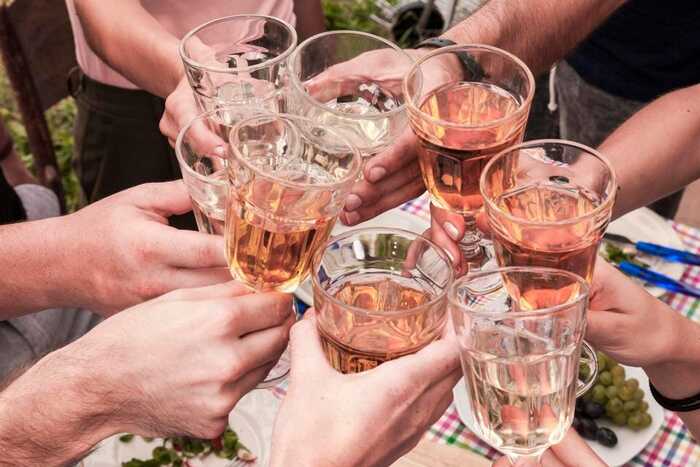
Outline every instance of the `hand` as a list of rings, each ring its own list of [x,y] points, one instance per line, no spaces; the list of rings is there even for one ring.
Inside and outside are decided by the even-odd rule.
[[[671,348],[680,334],[680,329],[689,325],[695,326],[665,304],[653,297],[642,287],[636,284],[607,262],[599,259],[596,264],[590,296],[586,337],[593,347],[609,355],[618,362],[633,366],[646,366],[659,363],[675,353]]]
[[[116,194],[82,209],[61,219],[64,235],[60,244],[65,246],[65,264],[61,269],[65,286],[61,293],[74,295],[73,304],[95,310],[107,315],[175,289],[215,284],[230,280],[230,275],[226,267],[223,238],[198,232],[178,230],[168,225],[167,216],[191,211],[191,201],[182,180],[164,183],[142,185]]]
[[[262,381],[286,347],[290,328],[294,321],[290,295],[278,293],[253,293],[235,281],[203,288],[178,290],[127,310],[108,319],[70,346],[69,354],[92,367],[94,391],[102,394],[114,409],[113,416],[119,423],[119,429],[146,436],[166,436],[180,434],[210,439],[219,435],[226,428],[228,415],[239,399]]]
[[[159,127],[162,134],[167,137],[168,141],[172,147],[174,147],[179,133],[182,128],[194,118],[201,113],[194,98],[192,90],[186,77],[183,77],[170,95],[167,96],[165,103],[165,110],[160,121]],[[227,143],[221,141],[222,146]],[[223,150],[220,155],[224,154]]]
[[[543,454],[539,463],[523,463],[517,465],[523,467],[605,467],[605,464],[577,433],[572,429],[569,430],[561,442],[553,446]],[[493,467],[509,467],[513,464],[504,456],[493,463]]]
[[[294,465],[387,466],[414,447],[429,426],[443,414],[452,400],[452,389],[461,375],[457,345],[451,338],[436,341],[415,354],[387,362],[374,369],[362,373],[345,375],[337,372],[328,363],[321,347],[314,317],[310,316],[293,326],[291,333],[291,377],[288,393],[283,402],[274,426],[272,466]],[[314,440],[313,446],[309,445],[310,438]]]

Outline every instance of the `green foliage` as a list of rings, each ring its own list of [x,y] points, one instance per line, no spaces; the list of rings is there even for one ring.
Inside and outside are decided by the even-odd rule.
[[[371,14],[376,14],[380,11],[374,0],[321,0],[322,5],[326,18],[326,28],[329,30],[355,30],[367,32],[379,35],[386,36],[387,31],[380,26],[371,19]],[[390,3],[395,3],[395,1],[390,1]]]

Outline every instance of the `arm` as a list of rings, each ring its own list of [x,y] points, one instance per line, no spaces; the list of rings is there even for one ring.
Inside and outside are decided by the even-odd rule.
[[[154,94],[164,97],[171,93],[183,76],[183,71],[178,54],[178,39],[171,34],[141,6],[141,2],[137,0],[121,0],[117,2],[107,2],[103,0],[75,0],[75,7],[89,45],[106,63],[140,87]]]
[[[547,69],[554,63],[564,57],[623,4],[625,0],[535,0],[515,2],[511,0],[491,0],[475,13],[446,32],[443,36],[458,43],[480,43],[492,45],[509,51],[522,59],[532,70],[535,75]]]
[[[294,10],[297,20],[296,29],[299,36],[299,42],[314,35],[325,31],[325,27],[324,14],[320,0],[294,0]]]
[[[615,169],[618,179],[619,190],[614,212],[615,217],[652,202],[678,190],[700,177],[700,84],[667,94],[648,105],[629,119],[601,144],[600,151],[609,158]]]

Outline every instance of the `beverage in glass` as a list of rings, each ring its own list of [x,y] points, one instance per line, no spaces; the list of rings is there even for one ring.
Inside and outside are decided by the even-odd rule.
[[[442,48],[419,59],[403,81],[410,125],[418,140],[418,159],[425,184],[435,206],[462,215],[465,223],[465,234],[459,246],[472,271],[482,268],[489,257],[480,243],[481,236],[476,227],[476,217],[483,208],[483,201],[479,192],[479,178],[484,167],[492,156],[522,140],[531,102],[534,92],[534,78],[527,66],[515,56],[497,48],[483,45],[461,45]]]
[[[334,128],[346,136],[360,151],[365,158],[373,155],[390,146],[405,131],[407,120],[404,107],[401,85],[403,77],[413,63],[411,57],[397,46],[386,39],[368,33],[352,31],[330,31],[313,36],[301,43],[289,58],[290,90],[289,102],[292,112],[303,115]]]
[[[591,282],[600,241],[611,217],[617,187],[613,170],[609,163],[599,152],[580,144],[562,140],[540,140],[527,142],[508,149],[492,159],[482,174],[481,187],[498,263],[502,266],[532,266],[553,267],[570,271]]]
[[[560,442],[573,421],[576,395],[581,395],[594,383],[597,370],[594,353],[584,342],[589,287],[584,279],[569,272],[547,268],[511,267],[471,274],[455,281],[449,292],[449,307],[459,345],[465,383],[478,434],[503,453],[515,464],[520,459],[537,460],[548,447]],[[592,370],[586,381],[578,382],[579,364],[583,353]]]
[[[416,352],[440,336],[446,320],[446,292],[453,275],[450,262],[443,250],[421,235],[400,229],[384,228],[354,229],[332,239],[315,255],[312,273],[314,300],[321,343],[331,365],[342,373],[354,373],[371,369],[386,361]]]

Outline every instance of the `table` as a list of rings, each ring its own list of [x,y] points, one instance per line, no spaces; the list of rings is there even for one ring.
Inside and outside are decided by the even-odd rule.
[[[673,413],[666,411],[664,425],[649,444],[627,466],[646,466],[683,467],[691,465],[700,465],[700,444],[694,441],[680,419]],[[458,446],[472,451],[491,459],[499,456],[498,452],[470,432],[460,421],[453,404],[446,412],[428,431],[427,438],[437,442]],[[700,300],[678,294],[668,294],[663,298],[671,307],[693,320],[700,322]],[[687,249],[700,254],[700,230],[682,224],[672,223],[673,228],[677,232]],[[402,210],[429,220],[429,202],[424,196],[401,206]],[[700,286],[700,267],[687,267],[682,280],[696,286]]]

